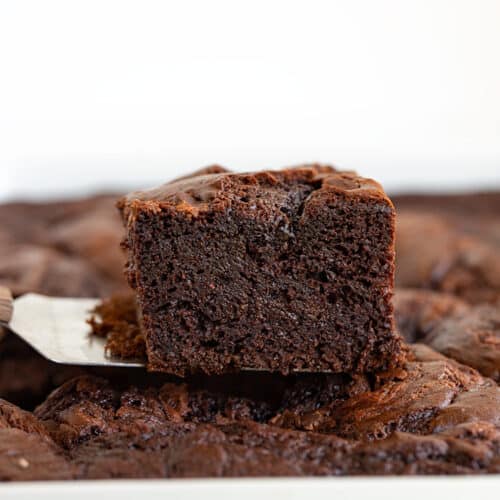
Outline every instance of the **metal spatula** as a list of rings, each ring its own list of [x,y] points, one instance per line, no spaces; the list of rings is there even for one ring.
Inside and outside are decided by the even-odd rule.
[[[23,339],[44,357],[56,363],[91,366],[122,367],[143,367],[144,363],[113,358],[108,356],[105,349],[105,339],[100,338],[90,335],[90,327],[86,322],[95,306],[99,303],[99,299],[63,298],[49,297],[32,293],[26,294],[14,300],[9,290],[0,286],[0,325],[6,328]]]

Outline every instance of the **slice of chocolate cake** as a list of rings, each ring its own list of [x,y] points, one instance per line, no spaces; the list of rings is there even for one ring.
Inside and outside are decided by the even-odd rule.
[[[227,173],[209,174],[181,180],[151,190],[133,193],[118,202],[127,232],[125,243],[128,254],[127,273],[130,285],[136,290],[146,343],[150,369],[181,375],[197,372],[212,374],[247,368],[286,373],[294,371],[370,372],[386,369],[402,360],[402,342],[393,327],[392,297],[394,264],[394,207],[378,183],[349,172],[340,172],[328,166],[313,165],[282,170],[243,174]]]

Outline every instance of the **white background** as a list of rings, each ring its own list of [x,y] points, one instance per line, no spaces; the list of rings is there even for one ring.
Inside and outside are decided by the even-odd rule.
[[[147,186],[214,162],[239,170],[276,167],[308,161],[331,162],[381,180],[390,189],[457,189],[500,186],[500,0],[440,0],[256,1],[181,0],[177,2],[127,1],[32,1],[13,0],[0,2],[0,197],[70,195],[99,188]]]

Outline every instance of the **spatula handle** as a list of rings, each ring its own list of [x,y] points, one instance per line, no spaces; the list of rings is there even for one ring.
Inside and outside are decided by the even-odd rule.
[[[13,298],[11,292],[8,288],[0,286],[0,323],[8,324],[12,318],[13,308]]]

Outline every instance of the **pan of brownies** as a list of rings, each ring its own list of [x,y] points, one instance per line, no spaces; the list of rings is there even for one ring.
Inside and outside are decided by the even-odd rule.
[[[51,202],[11,202],[0,205],[0,283],[17,296],[30,292],[63,297],[97,297],[103,300],[91,317],[88,331],[107,338],[107,349],[117,357],[145,359],[146,368],[90,368],[60,365],[47,361],[11,333],[3,332],[0,344],[0,480],[8,481],[346,476],[471,475],[500,474],[500,193],[388,195],[377,182],[323,165],[306,165],[282,170],[239,174],[214,166],[154,189]]]

